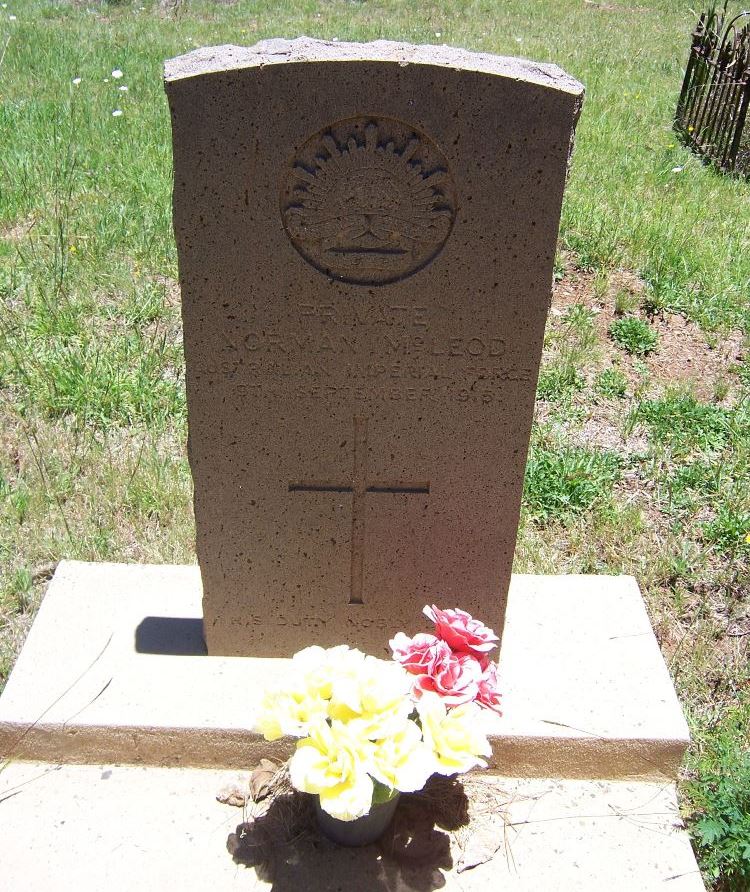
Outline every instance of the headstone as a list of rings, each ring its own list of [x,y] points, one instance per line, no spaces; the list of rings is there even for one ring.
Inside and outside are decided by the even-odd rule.
[[[209,654],[285,656],[310,643],[349,643],[380,654],[394,631],[414,629],[425,602],[462,607],[501,632],[516,537],[521,494],[565,178],[584,88],[557,67],[427,45],[325,43],[304,38],[198,50],[166,63],[174,147],[174,217],[182,292],[189,417],[189,456],[194,480],[197,548],[204,589],[204,625]]]

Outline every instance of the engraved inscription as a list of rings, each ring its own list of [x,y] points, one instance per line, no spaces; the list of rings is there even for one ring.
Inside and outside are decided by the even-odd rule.
[[[380,285],[398,281],[418,271],[434,259],[448,239],[455,217],[455,190],[445,157],[429,137],[407,124],[389,118],[363,116],[338,122],[307,140],[285,170],[281,187],[281,212],[284,226],[294,247],[311,265],[332,278],[356,284]]]
[[[367,482],[368,472],[368,419],[361,416],[354,416],[354,445],[353,480],[347,483],[314,481],[289,484],[289,492],[307,492],[352,493],[351,572],[350,604],[362,604],[365,547],[366,537],[364,500],[367,494],[384,493],[419,494],[429,494],[429,482],[399,482],[372,484]]]

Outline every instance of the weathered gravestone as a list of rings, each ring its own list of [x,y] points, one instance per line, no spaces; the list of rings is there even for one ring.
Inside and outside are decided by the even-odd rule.
[[[397,43],[331,44],[303,38],[199,50],[168,62],[166,76],[174,143],[174,215],[182,291],[189,416],[189,454],[194,480],[198,554],[204,589],[204,629],[210,654],[283,656],[309,643],[351,643],[380,653],[393,631],[414,628],[425,601],[461,606],[501,631],[516,537],[520,500],[564,185],[583,87],[556,67],[438,47],[416,47]]]

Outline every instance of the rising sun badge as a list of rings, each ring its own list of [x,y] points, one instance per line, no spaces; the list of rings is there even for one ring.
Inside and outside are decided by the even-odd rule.
[[[294,247],[312,266],[335,280],[377,286],[397,281],[422,269],[437,256],[449,236],[455,216],[455,190],[445,157],[433,141],[413,127],[388,118],[359,117],[332,125],[306,141],[288,165],[282,180],[281,210],[284,226]]]

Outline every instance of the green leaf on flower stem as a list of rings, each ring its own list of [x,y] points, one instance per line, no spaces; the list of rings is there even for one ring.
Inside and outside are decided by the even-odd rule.
[[[375,805],[383,804],[391,800],[399,792],[395,789],[393,789],[373,779],[373,795],[372,804]]]

